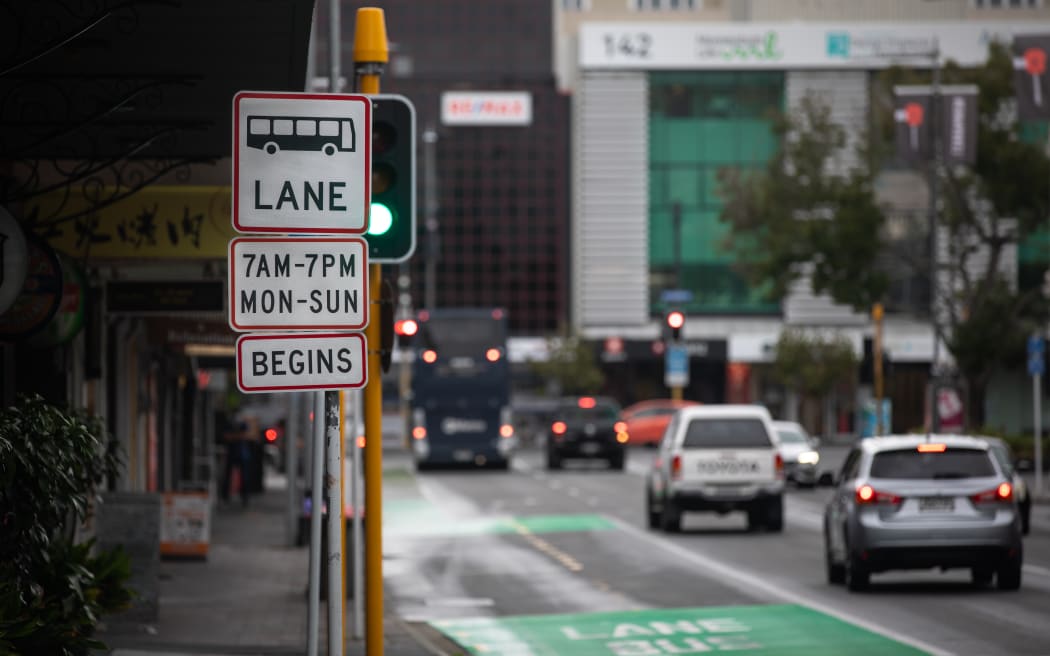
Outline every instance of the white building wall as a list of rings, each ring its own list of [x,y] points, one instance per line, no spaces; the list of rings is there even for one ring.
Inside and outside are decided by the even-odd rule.
[[[573,322],[576,327],[597,325],[616,326],[636,326],[647,322],[649,301],[648,286],[648,82],[646,73],[586,73],[582,77],[574,114],[574,132],[573,273]]]
[[[837,172],[844,173],[856,166],[858,138],[867,128],[869,96],[868,72],[862,71],[788,71],[785,81],[785,103],[789,112],[798,110],[807,95],[813,94],[830,107],[832,120],[846,129],[847,145],[831,165]],[[785,323],[795,325],[821,325],[825,326],[862,325],[868,322],[866,313],[857,313],[847,306],[837,304],[826,294],[817,295],[813,292],[809,275],[805,274],[794,283],[782,305]]]

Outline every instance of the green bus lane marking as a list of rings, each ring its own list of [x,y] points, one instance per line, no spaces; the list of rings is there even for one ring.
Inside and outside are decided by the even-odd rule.
[[[578,614],[444,620],[431,621],[430,625],[476,656],[656,656],[678,654],[712,654],[720,652],[784,656],[918,656],[926,652],[803,606],[774,605],[714,607]]]
[[[443,536],[452,537],[527,533],[538,534],[613,530],[617,526],[607,518],[596,514],[541,515],[533,516],[504,516],[459,518],[443,512],[437,507],[423,499],[403,499],[390,501],[384,508],[384,532],[395,536]]]

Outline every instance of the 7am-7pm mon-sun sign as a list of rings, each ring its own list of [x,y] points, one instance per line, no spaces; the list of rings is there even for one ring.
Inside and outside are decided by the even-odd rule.
[[[274,233],[363,234],[368,228],[371,170],[371,101],[367,96],[339,94],[277,93],[242,91],[234,96],[233,155],[233,226],[240,232]]]

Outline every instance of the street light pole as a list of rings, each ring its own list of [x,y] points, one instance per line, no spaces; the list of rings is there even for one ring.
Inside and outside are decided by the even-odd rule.
[[[941,97],[941,73],[939,45],[935,40],[932,55],[932,89],[930,111],[930,131],[933,151],[929,174],[930,284],[930,306],[933,347],[929,376],[927,439],[939,426],[936,403],[938,370],[940,354],[940,338],[938,298],[938,285],[939,263],[937,231],[938,225],[939,177],[941,165],[941,140],[939,132]]]

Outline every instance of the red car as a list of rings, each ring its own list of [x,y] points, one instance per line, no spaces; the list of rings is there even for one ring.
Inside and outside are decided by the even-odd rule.
[[[629,444],[638,445],[657,445],[673,415],[679,408],[701,405],[695,401],[683,400],[679,401],[668,399],[652,399],[633,404],[622,411],[621,418],[627,425],[627,432],[629,436]]]

